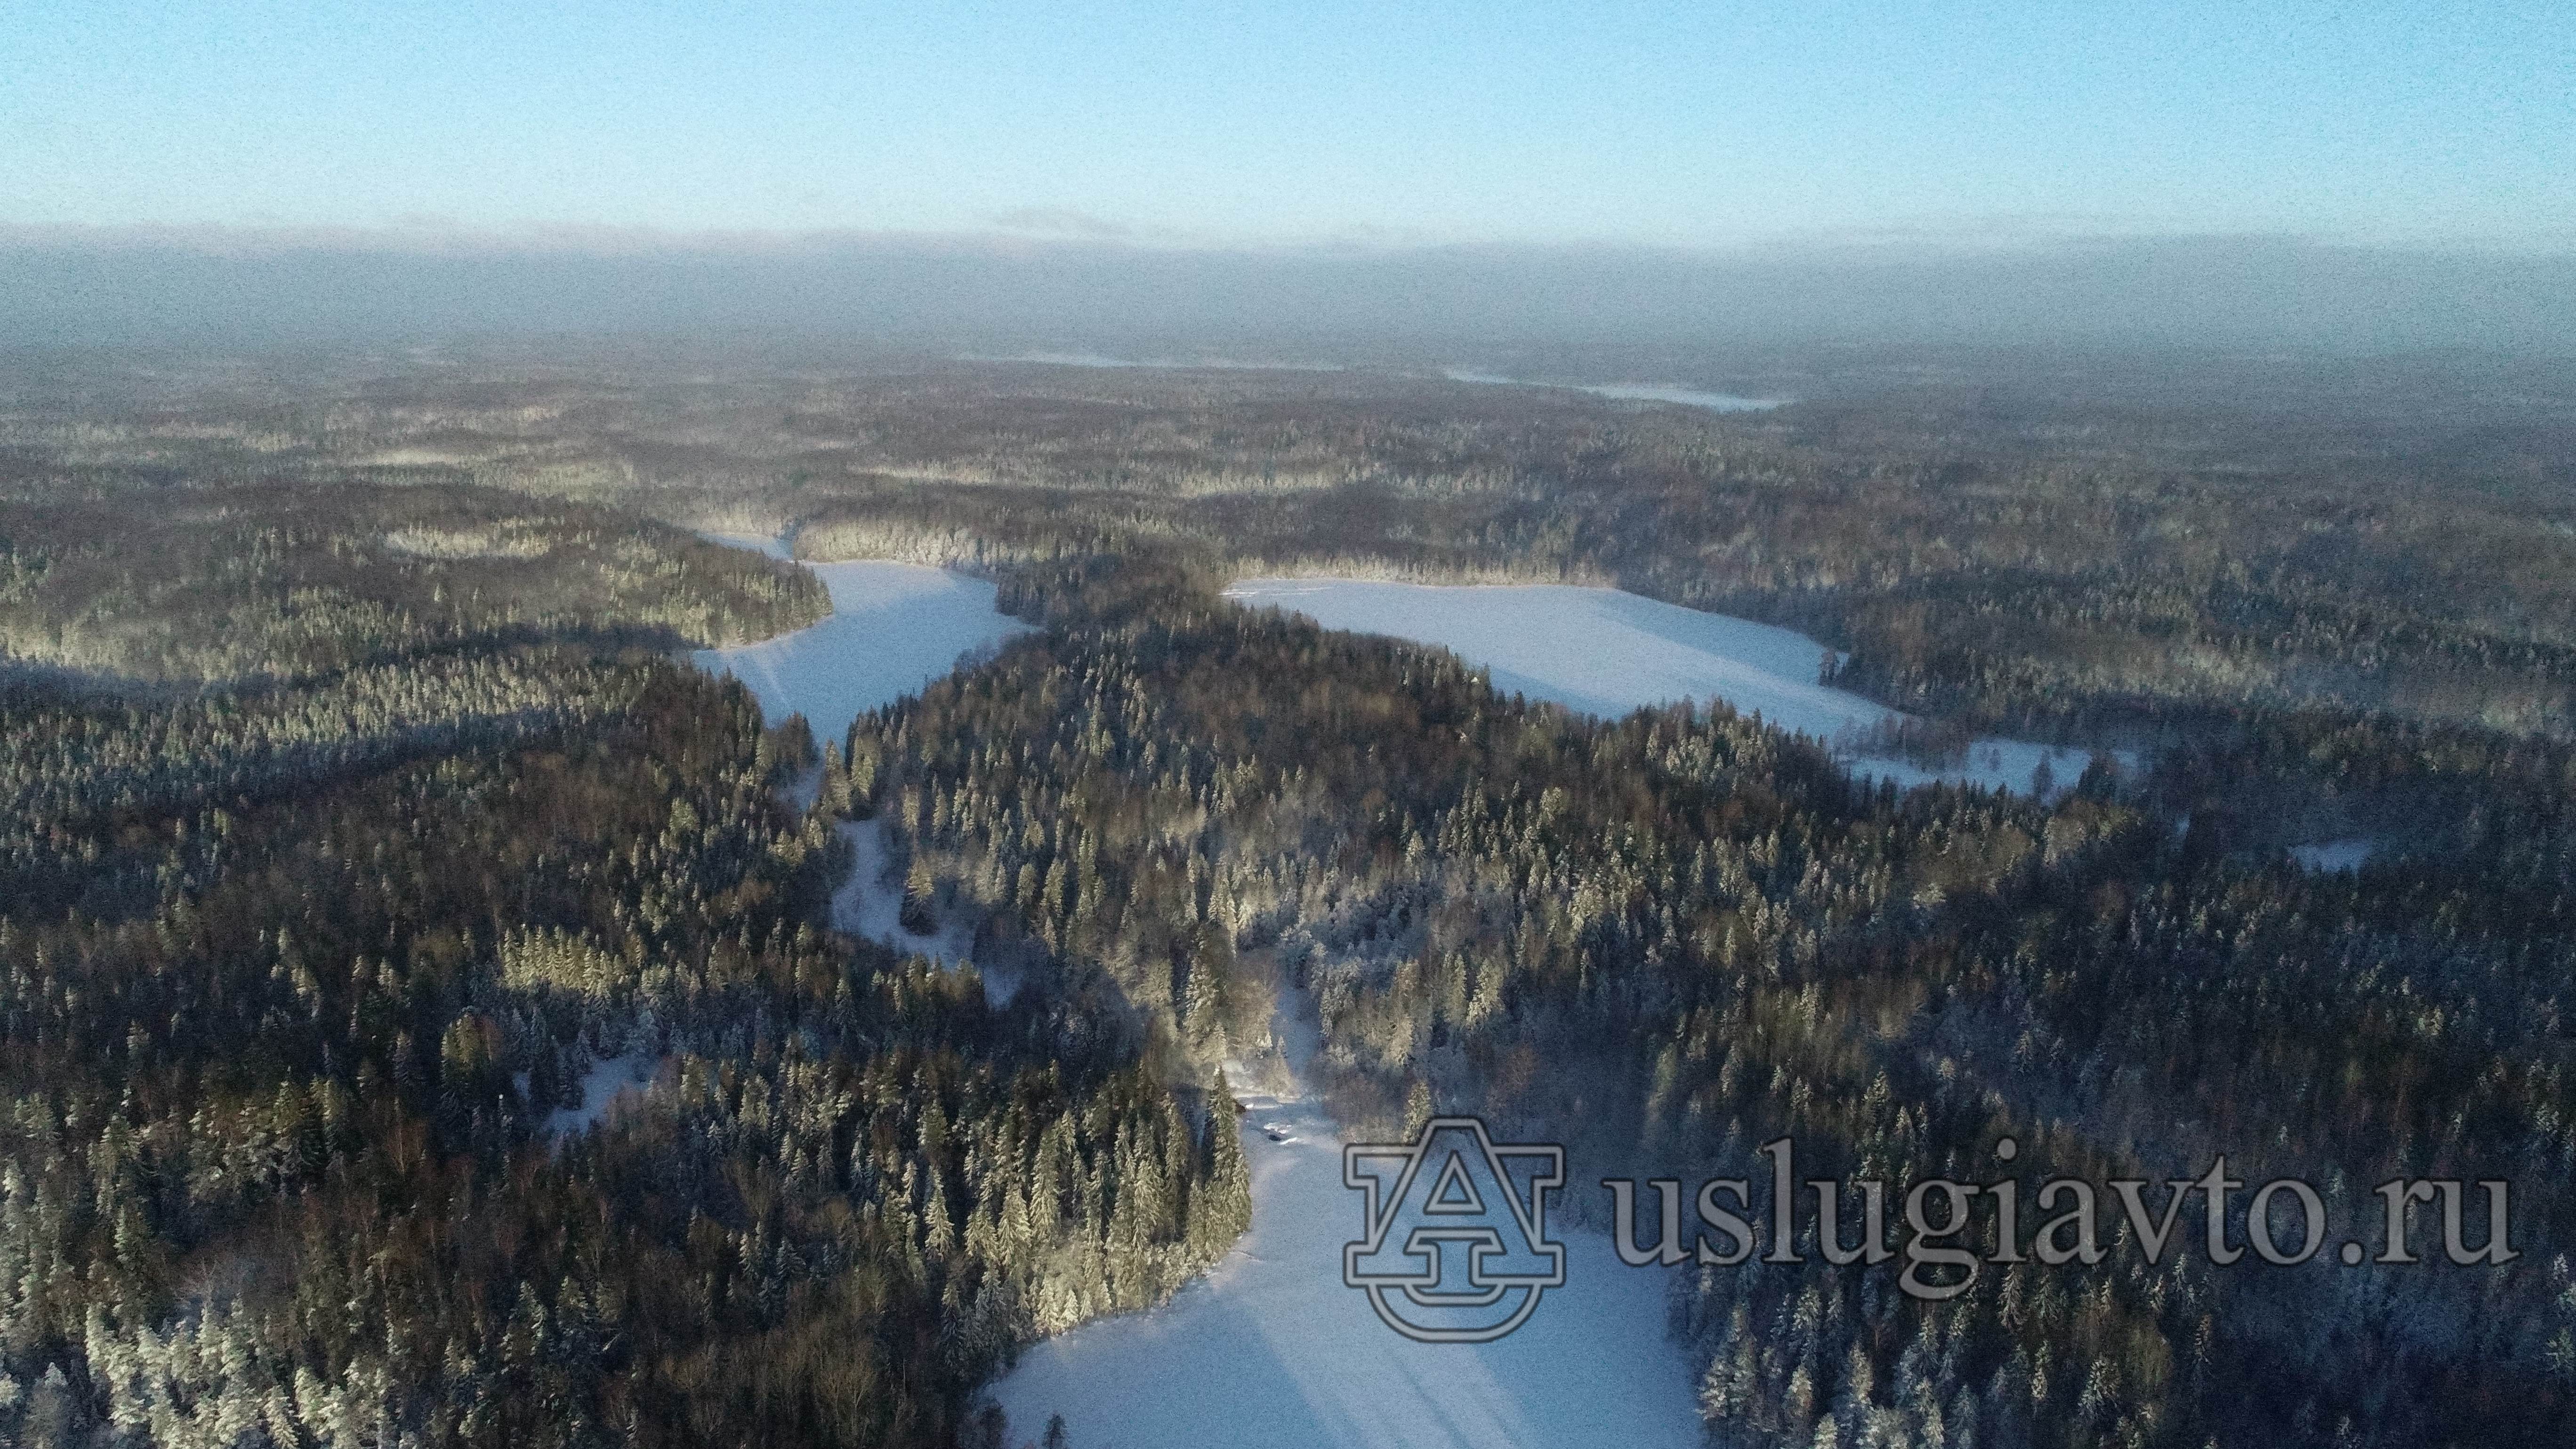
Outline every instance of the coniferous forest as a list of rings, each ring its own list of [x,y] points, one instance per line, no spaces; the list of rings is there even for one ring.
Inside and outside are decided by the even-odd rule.
[[[1806,400],[1746,414],[1451,381],[1396,361],[1334,373],[1054,368],[855,353],[769,368],[722,351],[663,360],[567,346],[560,354],[240,363],[20,356],[0,379],[0,1436],[30,1446],[1021,1445],[978,1390],[1038,1336],[1162,1301],[1229,1250],[1253,1206],[1227,1064],[1268,1070],[1282,1002],[1317,1021],[1316,1085],[1349,1130],[1399,1134],[1442,1112],[1573,1150],[1572,1178],[1739,1175],[1784,1134],[1811,1177],[2171,1179],[2225,1154],[2236,1177],[2311,1181],[2339,1221],[2370,1221],[2391,1177],[2510,1181],[2512,1261],[2368,1271],[2136,1254],[1989,1268],[1943,1302],[1898,1291],[1905,1260],[1673,1267],[1669,1307],[1712,1444],[2067,1448],[2565,1444],[2576,1379],[2576,380],[2540,367],[2447,394],[2401,362],[2237,373],[2219,359],[1656,357],[1708,385]],[[1672,705],[1599,721],[1511,694],[1453,655],[1227,601],[1237,575],[1598,583],[1805,630],[1829,682],[1923,716],[1919,753],[2000,728],[2085,750],[2093,763],[2054,793],[1856,782],[1827,747],[1720,706]],[[824,739],[688,663],[686,650],[770,638],[829,610],[814,576],[700,533],[789,534],[800,559],[905,558],[979,574],[1030,633]],[[876,822],[921,911],[959,921],[1009,989],[831,928],[850,821]],[[2294,845],[2368,839],[2357,869],[2305,869]],[[601,1109],[589,1084],[618,1072],[647,1082]]]

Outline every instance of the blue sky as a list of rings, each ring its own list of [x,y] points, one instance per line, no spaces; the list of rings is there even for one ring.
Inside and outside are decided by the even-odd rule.
[[[1932,5],[1217,3],[1190,5],[547,4],[321,5],[33,0],[0,9],[0,223],[803,231],[1021,232],[1186,243],[1613,242],[1707,247],[1779,239],[2255,232],[2346,240],[2576,249],[2576,28],[2562,4]]]

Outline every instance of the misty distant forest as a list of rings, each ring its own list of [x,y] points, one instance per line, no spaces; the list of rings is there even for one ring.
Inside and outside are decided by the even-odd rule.
[[[0,1438],[29,1446],[1015,1446],[1042,1440],[981,1391],[1037,1338],[1164,1299],[1228,1252],[1253,1210],[1228,1065],[1274,1060],[1273,1000],[1309,1004],[1325,1103],[1350,1133],[1401,1134],[1444,1112],[1574,1151],[1572,1178],[1737,1175],[1783,1133],[1815,1176],[1974,1176],[2009,1134],[2021,1176],[2307,1178],[2348,1222],[2395,1176],[2511,1180],[2514,1262],[2354,1272],[2169,1258],[1992,1270],[1944,1304],[1896,1292],[1897,1262],[1673,1269],[1671,1320],[1713,1445],[2095,1449],[2557,1444],[2576,1408],[2576,367],[2536,353],[2178,352],[2112,342],[1695,346],[1681,341],[1125,346],[1156,368],[977,360],[960,348],[525,336],[396,346],[272,338],[198,350],[25,347],[0,356]],[[2075,746],[2093,763],[2057,794],[1856,783],[1825,746],[1715,706],[1596,720],[1509,694],[1453,655],[1224,600],[1238,576],[1601,584],[1808,633],[1828,682],[1920,717],[1902,747],[1931,759],[1982,732]],[[708,534],[786,535],[800,560],[905,559],[986,577],[1030,633],[842,734],[775,722],[687,653],[786,633],[830,608],[813,576]],[[853,820],[882,830],[916,918],[958,920],[1015,993],[830,926]],[[1738,413],[1444,377],[1455,364],[1540,383],[1656,380],[1783,402]],[[597,1066],[649,1060],[654,1084],[584,1132],[559,1127]],[[2369,841],[2356,870],[2304,867],[2298,846]]]

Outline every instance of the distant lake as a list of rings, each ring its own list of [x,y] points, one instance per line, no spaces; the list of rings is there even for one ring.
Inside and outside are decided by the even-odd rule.
[[[961,361],[1017,363],[1099,369],[1330,372],[1344,371],[1342,364],[1298,361],[1214,358],[1182,359],[1132,359],[1091,352],[1057,352],[1037,351],[1004,356],[964,355]]]
[[[1663,402],[1725,412],[1765,410],[1782,406],[1785,400],[1765,400],[1662,384],[1629,383],[1590,385],[1535,383],[1465,368],[1448,368],[1441,375],[1453,381],[1483,384],[1556,388],[1583,392],[1610,399]]]

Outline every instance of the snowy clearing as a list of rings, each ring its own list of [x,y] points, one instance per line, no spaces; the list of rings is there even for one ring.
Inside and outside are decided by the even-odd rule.
[[[556,1137],[584,1133],[599,1122],[618,1098],[645,1090],[659,1069],[661,1060],[637,1051],[595,1062],[583,1076],[582,1101],[578,1107],[554,1110],[546,1120],[545,1131]]]
[[[937,933],[919,936],[901,925],[902,883],[891,876],[891,862],[884,838],[881,819],[842,823],[836,828],[855,850],[852,872],[832,896],[831,917],[834,927],[910,954],[927,957],[945,967],[967,960],[971,934],[965,924],[942,913]]]
[[[1558,585],[1427,585],[1348,579],[1252,578],[1233,583],[1225,595],[1250,607],[1274,606],[1300,613],[1329,628],[1384,635],[1446,648],[1487,671],[1494,688],[1610,719],[1643,706],[1687,700],[1718,701],[1831,745],[1906,716],[1854,694],[1816,683],[1827,649],[1792,630],[1674,605],[1613,589]],[[2072,785],[2089,762],[2088,751],[1999,738],[1980,738],[1959,765],[1934,769],[1899,759],[1849,753],[1846,762],[1856,775],[1909,787],[1939,780],[2030,792],[2036,767],[2046,761],[2058,790]]]
[[[783,537],[766,535],[703,531],[698,535],[710,542],[759,553],[784,561],[793,561],[793,555],[788,540]]]
[[[842,740],[857,715],[919,692],[924,685],[949,673],[971,651],[993,648],[1030,626],[996,612],[994,584],[936,568],[880,560],[807,565],[825,584],[835,610],[831,616],[802,630],[751,645],[692,653],[698,667],[738,678],[754,692],[769,723],[776,724],[792,712],[804,715],[818,743]],[[774,540],[716,535],[714,540],[781,555]]]
[[[2366,837],[2292,846],[2290,853],[2301,866],[2311,871],[2330,872],[2358,869],[2374,851],[2374,842]]]

